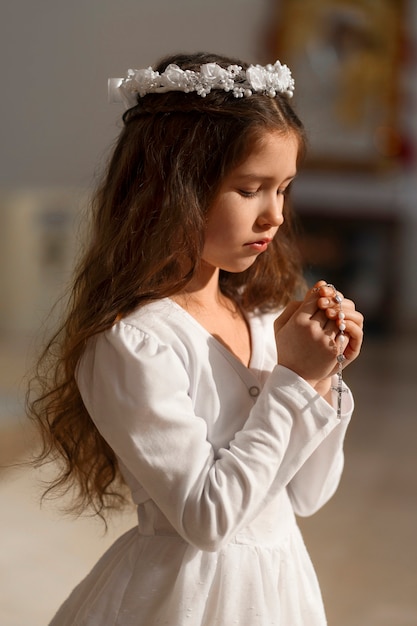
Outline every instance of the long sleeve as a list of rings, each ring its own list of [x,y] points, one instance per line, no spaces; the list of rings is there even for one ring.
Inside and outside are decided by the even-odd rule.
[[[215,550],[252,519],[273,494],[287,485],[320,444],[338,424],[335,412],[310,386],[292,372],[280,366],[274,368],[243,426],[228,446],[220,448],[216,454],[207,436],[207,422],[195,413],[190,393],[190,377],[182,357],[170,346],[132,326],[120,324],[104,335],[99,336],[88,349],[79,367],[78,382],[85,405],[103,436],[128,470],[141,486],[143,499],[151,498],[176,530],[186,541],[206,550]]]
[[[344,459],[343,444],[354,406],[352,395],[348,387],[344,386],[345,393],[342,398],[342,413],[340,421],[332,431],[321,443],[299,470],[288,485],[288,490],[294,510],[300,516],[312,515],[324,505],[334,494],[339,484],[344,466]],[[334,397],[334,406],[337,401]]]

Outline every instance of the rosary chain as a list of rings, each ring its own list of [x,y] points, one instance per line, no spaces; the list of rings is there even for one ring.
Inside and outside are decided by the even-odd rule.
[[[334,293],[334,299],[339,308],[337,322],[339,331],[335,338],[337,350],[337,356],[336,358],[338,366],[337,377],[337,384],[331,388],[331,389],[337,393],[337,405],[336,409],[337,413],[337,418],[341,420],[342,408],[342,394],[347,391],[343,386],[343,364],[346,359],[343,353],[343,348],[346,326],[344,321],[345,317],[342,307],[342,297],[338,294],[334,285],[328,283],[326,286],[333,289]]]

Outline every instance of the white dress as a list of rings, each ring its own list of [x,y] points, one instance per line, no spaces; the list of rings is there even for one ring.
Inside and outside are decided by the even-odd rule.
[[[143,307],[90,341],[76,376],[85,405],[98,428],[117,455],[138,510],[138,525],[119,538],[66,600],[52,621],[51,626],[324,626],[327,622],[315,573],[296,523],[295,515],[310,515],[322,506],[336,490],[343,467],[343,440],[353,407],[351,392],[343,394],[342,418],[315,390],[293,372],[277,364],[272,315],[249,316],[253,355],[248,369],[184,310],[168,298]]]

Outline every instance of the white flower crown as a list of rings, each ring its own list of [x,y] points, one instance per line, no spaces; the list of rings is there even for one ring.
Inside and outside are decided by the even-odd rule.
[[[264,67],[260,65],[250,65],[246,71],[239,65],[229,65],[226,69],[215,63],[201,64],[200,71],[184,70],[174,64],[169,64],[162,74],[150,68],[137,70],[129,69],[125,78],[109,78],[108,85],[110,102],[123,102],[126,106],[131,107],[137,104],[137,95],[141,97],[151,93],[164,93],[172,91],[178,91],[186,93],[194,92],[203,98],[213,90],[222,90],[226,92],[232,92],[235,97],[249,97],[255,92],[274,97],[281,92],[292,98],[294,88],[294,81],[288,67],[277,61],[273,65],[269,64]]]

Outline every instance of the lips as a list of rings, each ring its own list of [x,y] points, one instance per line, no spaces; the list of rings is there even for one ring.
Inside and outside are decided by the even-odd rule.
[[[246,243],[245,245],[248,246],[258,246],[263,247],[261,246],[266,246],[273,240],[270,238],[263,238],[261,239]]]
[[[269,238],[263,238],[258,240],[257,240],[244,244],[245,247],[250,249],[256,253],[260,253],[266,251],[268,244],[273,240]]]

